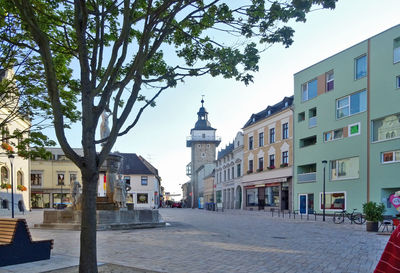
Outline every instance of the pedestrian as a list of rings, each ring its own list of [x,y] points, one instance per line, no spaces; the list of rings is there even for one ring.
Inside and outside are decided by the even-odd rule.
[[[398,227],[395,230],[391,235],[382,255],[375,269],[374,273],[400,273],[400,226],[396,226]]]

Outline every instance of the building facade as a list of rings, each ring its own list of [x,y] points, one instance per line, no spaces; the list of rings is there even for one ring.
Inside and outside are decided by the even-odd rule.
[[[198,207],[199,197],[204,198],[204,192],[202,191],[202,185],[200,185],[196,173],[201,166],[212,163],[213,165],[216,158],[216,148],[221,142],[220,138],[215,135],[216,129],[212,128],[208,118],[208,113],[204,107],[204,100],[200,100],[202,104],[197,114],[198,115],[198,119],[193,129],[191,129],[191,135],[187,138],[186,147],[191,148],[191,161],[188,165],[188,169],[187,173],[191,178],[189,194],[191,201],[190,207]]]
[[[242,199],[243,201],[242,192],[241,179],[243,175],[243,132],[238,132],[233,142],[227,145],[225,148],[218,152],[216,167],[215,186],[215,199],[218,203],[222,203],[222,207],[226,209],[242,209]]]
[[[362,204],[368,201],[383,202],[387,208],[386,214],[394,214],[395,210],[389,201],[391,195],[400,189],[398,177],[400,160],[400,111],[398,105],[400,98],[400,25],[398,25],[294,74],[295,105],[294,118],[295,141],[294,184],[294,206],[303,213],[313,210],[320,214],[324,207],[328,214],[342,209],[351,210],[355,208],[362,211]],[[325,195],[325,205],[323,201]]]
[[[245,209],[260,209],[258,210],[270,209],[287,210],[292,208],[292,173],[293,151],[293,113],[292,109],[293,97],[286,97],[281,101],[273,106],[269,106],[264,110],[251,116],[247,123],[243,126],[244,142],[244,151],[243,158],[245,171],[242,180],[244,195],[243,205]]]
[[[46,148],[52,155],[50,159],[36,159],[31,161],[30,181],[31,187],[31,204],[32,208],[56,208],[57,205],[64,206],[71,204],[70,188],[74,181],[78,181],[82,186],[81,173],[78,167],[70,160],[65,155],[61,148]],[[75,152],[81,156],[83,156],[83,149],[74,149]]]

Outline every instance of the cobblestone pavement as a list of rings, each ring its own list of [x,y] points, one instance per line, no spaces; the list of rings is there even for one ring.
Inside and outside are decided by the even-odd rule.
[[[98,231],[98,261],[105,263],[110,263],[163,272],[294,272],[372,272],[386,244],[388,237],[366,232],[365,227],[348,223],[337,225],[328,217],[326,222],[322,222],[320,216],[317,221],[295,218],[271,217],[270,213],[254,211],[240,211],[230,210],[223,212],[213,212],[194,209],[159,209],[168,226],[164,228],[128,230],[120,231]],[[34,239],[54,238],[55,242],[52,257],[66,256],[76,260],[79,255],[79,231],[48,230],[30,229]],[[30,226],[41,221],[41,211],[36,211],[25,215]]]

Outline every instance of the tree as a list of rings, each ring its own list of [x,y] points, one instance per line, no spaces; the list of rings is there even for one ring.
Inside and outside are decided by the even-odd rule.
[[[253,0],[231,6],[219,0],[96,0],[85,1],[0,0],[0,15],[13,23],[15,30],[12,37],[1,35],[1,40],[18,48],[29,60],[23,68],[27,70],[18,82],[28,90],[46,90],[42,94],[47,102],[43,106],[52,116],[57,139],[66,156],[80,168],[82,174],[83,190],[80,267],[80,272],[97,272],[96,243],[96,197],[99,169],[111,150],[117,138],[127,133],[135,126],[144,110],[154,104],[159,94],[189,77],[197,77],[207,74],[229,78],[249,84],[252,80],[252,74],[258,70],[259,53],[275,43],[281,43],[287,47],[291,45],[294,31],[288,24],[290,20],[305,22],[307,13],[316,5],[333,9],[337,0],[279,0],[275,1]],[[83,157],[75,153],[65,136],[67,122],[81,121]],[[112,125],[109,136],[96,140],[96,132],[101,114],[105,111],[110,111]],[[75,102],[79,102],[78,117],[67,111]],[[128,118],[133,109],[138,111],[131,122]],[[102,144],[100,151],[96,153],[96,144]],[[31,76],[36,81],[33,87],[30,81]]]

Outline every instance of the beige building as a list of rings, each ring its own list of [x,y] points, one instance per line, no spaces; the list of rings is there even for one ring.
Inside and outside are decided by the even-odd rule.
[[[256,114],[253,114],[243,128],[244,138],[244,152],[243,156],[244,166],[244,175],[241,183],[244,189],[244,209],[270,209],[287,210],[292,208],[292,176],[293,154],[293,114],[292,110],[293,96],[286,97],[281,101],[273,106],[269,106],[264,110]]]
[[[58,206],[70,205],[71,201],[70,191],[71,185],[75,180],[79,181],[82,185],[80,170],[72,161],[66,158],[61,148],[46,148],[52,155],[51,159],[47,160],[41,159],[31,160],[31,204],[32,208],[56,208]],[[74,149],[79,155],[83,155],[83,149]]]
[[[13,134],[16,129],[21,132],[29,130],[30,122],[26,119],[17,115],[10,119],[15,113],[11,106],[16,102],[12,98],[8,100],[2,97],[0,107],[0,131],[1,135],[0,158],[0,215],[12,215],[9,211],[12,207],[11,188],[13,184],[14,200],[14,212],[17,213],[23,209],[30,209],[30,205],[29,198],[30,194],[29,179],[30,168],[28,160],[18,156],[18,150],[16,147],[18,143],[19,139],[9,138],[9,136]],[[5,79],[12,80],[13,71],[0,71],[0,79]]]
[[[204,184],[204,200],[205,204],[214,202],[214,182],[215,170],[213,170],[211,174],[210,174],[203,178]]]

